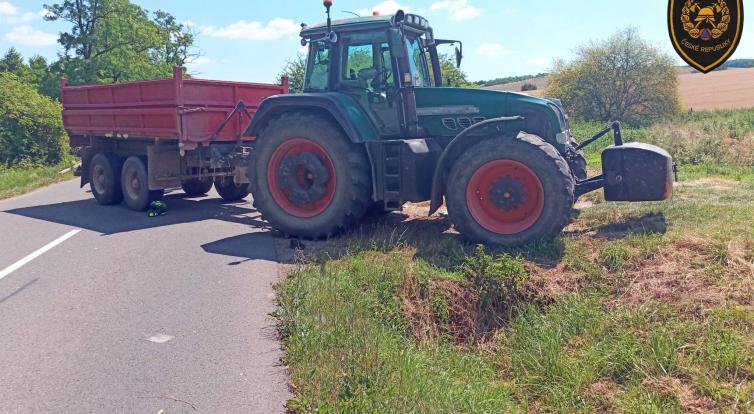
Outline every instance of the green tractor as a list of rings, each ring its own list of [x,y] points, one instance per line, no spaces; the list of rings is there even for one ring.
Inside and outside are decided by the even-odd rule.
[[[672,191],[674,163],[667,152],[651,145],[634,143],[624,144],[617,121],[579,146],[570,131],[569,120],[560,101],[507,92],[444,87],[438,46],[455,45],[457,65],[461,65],[462,42],[437,39],[426,18],[398,11],[395,15],[362,17],[330,21],[331,0],[325,0],[328,22],[314,26],[302,25],[302,44],[309,47],[303,94],[279,95],[264,100],[246,132],[256,138],[247,172],[255,206],[272,226],[289,236],[317,239],[332,236],[360,221],[369,211],[398,211],[405,203],[431,201],[430,216],[445,203],[452,222],[463,236],[471,241],[514,246],[557,236],[570,221],[575,201],[584,194],[604,187],[607,201],[657,201],[667,199]],[[582,147],[613,131],[616,143],[603,152],[603,174],[589,179]]]

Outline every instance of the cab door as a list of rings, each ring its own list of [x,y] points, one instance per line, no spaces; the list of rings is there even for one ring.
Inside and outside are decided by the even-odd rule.
[[[402,105],[400,97],[400,90],[397,83],[394,57],[389,46],[387,33],[382,34],[372,32],[362,34],[358,33],[343,35],[339,43],[340,60],[335,88],[337,91],[352,97],[357,101],[373,122],[383,139],[397,138],[401,137],[403,128],[401,123]]]

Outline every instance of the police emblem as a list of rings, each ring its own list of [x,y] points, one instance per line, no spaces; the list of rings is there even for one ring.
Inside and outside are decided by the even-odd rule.
[[[723,64],[734,53],[740,42],[744,24],[743,0],[669,0],[668,24],[671,40],[675,49],[684,61],[701,72],[708,73]]]

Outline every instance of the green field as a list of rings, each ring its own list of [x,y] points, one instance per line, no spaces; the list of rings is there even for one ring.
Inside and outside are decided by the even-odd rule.
[[[754,169],[740,155],[688,143],[681,178],[672,199],[662,203],[607,204],[596,195],[583,199],[571,225],[559,239],[509,252],[465,244],[453,230],[447,217],[408,220],[399,214],[366,224],[339,241],[307,248],[311,258],[299,262],[278,288],[278,318],[295,397],[289,407],[304,412],[751,412],[754,408]],[[754,110],[722,114],[697,114],[673,123],[679,128],[658,137],[670,124],[639,130],[626,128],[626,137],[661,143],[670,137],[704,132],[709,142],[752,139]],[[599,129],[601,125],[575,124],[582,137]],[[598,160],[599,152],[591,151],[588,158]]]
[[[73,163],[68,161],[55,166],[33,166],[12,168],[0,167],[0,199],[3,199],[18,195],[58,182],[73,178],[73,173],[69,172],[62,174],[60,172],[70,168]]]

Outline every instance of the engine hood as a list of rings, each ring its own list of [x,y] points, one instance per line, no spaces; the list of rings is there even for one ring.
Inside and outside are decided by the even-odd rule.
[[[415,92],[420,126],[432,136],[455,136],[468,127],[483,120],[500,117],[522,116],[526,118],[525,122],[530,128],[539,127],[540,131],[527,131],[534,133],[554,135],[567,129],[567,119],[559,101],[512,92],[459,88],[416,88]]]

